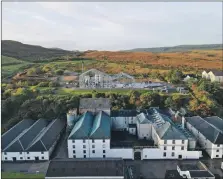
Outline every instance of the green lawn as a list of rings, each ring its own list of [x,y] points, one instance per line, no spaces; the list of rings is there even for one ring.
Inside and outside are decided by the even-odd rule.
[[[44,174],[26,174],[20,173],[6,172],[2,172],[1,174],[1,178],[4,179],[44,179]]]
[[[21,60],[19,60],[15,58],[5,56],[1,56],[1,63],[3,66],[6,65],[11,65],[16,64],[27,63]]]

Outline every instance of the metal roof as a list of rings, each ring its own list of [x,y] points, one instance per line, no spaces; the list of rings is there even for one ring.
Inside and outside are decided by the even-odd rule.
[[[58,137],[58,136],[65,127],[65,121],[61,119],[54,119],[56,120],[52,120],[50,124],[40,132],[38,136],[36,136],[36,137],[29,146],[26,151],[45,151],[49,150]]]
[[[102,109],[109,109],[111,108],[110,99],[108,98],[82,98],[81,97],[80,102],[79,108],[82,109],[80,108],[85,109],[93,109],[97,108]]]
[[[84,177],[102,177],[102,176],[106,177],[124,176],[124,161],[120,159],[83,159],[79,160],[78,159],[74,160],[52,160],[49,164],[48,169],[46,173],[46,177],[62,177],[60,178],[69,177],[77,177],[75,176]]]
[[[208,177],[206,178],[210,177],[214,177],[215,176],[208,171],[191,171],[189,172],[191,177],[194,178],[200,177],[204,178]]]
[[[35,121],[30,119],[25,119],[21,121],[14,126],[6,132],[1,136],[1,148],[2,150],[6,148],[9,144],[25,130],[29,128]]]
[[[221,131],[214,125],[210,123],[206,120],[205,120],[199,116],[194,116],[192,117],[186,117],[186,121],[192,125],[195,128],[202,134],[210,141],[215,144],[223,144],[223,135],[222,131]]]
[[[87,71],[86,71],[79,76],[81,77],[87,75],[90,73],[100,74],[106,76],[111,77],[109,75],[96,69],[91,69]]]
[[[222,119],[217,116],[213,116],[204,118],[209,124],[211,124],[217,128],[221,131],[223,132],[223,119]]]
[[[223,71],[218,71],[214,70],[209,72],[210,73],[211,72],[216,76],[223,76]]]
[[[92,128],[90,135],[90,138],[94,139],[98,139],[102,138],[103,139],[110,138],[111,134],[111,121],[110,117],[105,113],[106,112],[100,111],[95,117]]]
[[[91,131],[92,126],[94,118],[92,113],[87,111],[87,112],[84,113],[76,123],[73,128],[69,136],[69,139],[81,139],[88,138]]]

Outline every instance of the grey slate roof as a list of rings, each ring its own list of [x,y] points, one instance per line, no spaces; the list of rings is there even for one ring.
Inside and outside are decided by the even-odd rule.
[[[52,160],[49,165],[46,173],[46,177],[62,177],[60,178],[67,177],[78,177],[76,176],[83,177],[90,177],[105,176],[109,177],[116,176],[124,176],[124,164],[123,160],[119,159],[83,159],[79,160],[77,159],[75,160]]]
[[[223,132],[223,119],[222,119],[217,116],[210,116],[212,117],[208,117],[204,118],[207,122],[213,125],[221,131]]]
[[[215,177],[208,171],[190,171],[190,176],[193,178],[197,178],[201,177],[205,178],[208,177],[206,178],[211,177]]]
[[[29,128],[35,121],[30,119],[25,119],[21,121],[6,132],[2,135],[1,140],[1,149],[3,150],[14,140],[25,130]]]
[[[106,112],[100,111],[95,117],[91,131],[90,136],[91,139],[109,139],[111,135],[111,121],[110,117],[105,113]]]
[[[103,109],[109,109],[111,108],[110,99],[108,98],[82,98],[81,100],[80,98],[80,103],[79,108],[82,109],[96,109],[94,108]]]
[[[24,131],[13,140],[4,150],[4,151],[9,152],[19,152],[24,151],[33,140],[40,132],[43,128],[47,126],[48,122],[44,119],[38,119],[34,124]]]
[[[211,71],[215,76],[223,76],[223,71],[218,71],[215,70]]]
[[[189,123],[195,128],[202,134],[210,141],[215,144],[223,144],[223,132],[221,131],[216,127],[212,124],[205,120],[199,116],[195,116],[191,117],[187,117],[185,118],[188,123]]]
[[[141,114],[137,115],[137,121],[141,124],[147,124],[151,123],[149,120],[149,116],[148,115],[144,113],[139,113]]]
[[[52,120],[50,124],[44,129],[40,132],[40,133],[29,145],[26,151],[48,151],[53,144],[56,140],[58,136],[62,131],[65,127],[65,121],[60,119],[54,119],[56,120]]]
[[[116,111],[111,111],[111,115],[109,116],[114,117],[134,117],[139,113],[135,110],[120,110]]]

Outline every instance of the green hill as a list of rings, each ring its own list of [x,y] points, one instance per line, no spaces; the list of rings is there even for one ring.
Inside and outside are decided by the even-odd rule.
[[[222,44],[208,44],[206,45],[182,45],[170,47],[164,47],[148,48],[138,48],[129,50],[125,50],[123,51],[132,52],[152,52],[156,53],[155,52],[159,53],[166,52],[179,52],[195,50],[207,50],[218,49],[222,49]]]
[[[76,56],[75,52],[60,49],[50,48],[46,48],[39,46],[24,44],[20,42],[9,40],[2,40],[2,55],[9,57],[11,57],[27,61],[39,61],[50,60],[55,58],[59,58],[67,56],[71,56],[74,57]]]
[[[19,60],[15,58],[11,57],[3,56],[2,54],[1,59],[1,65],[3,66],[12,65],[21,64],[25,62],[20,60]]]

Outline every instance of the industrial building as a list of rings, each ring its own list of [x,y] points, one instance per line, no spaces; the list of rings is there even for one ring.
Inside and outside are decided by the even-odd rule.
[[[36,121],[28,119],[24,119],[13,127],[1,136],[2,144],[2,161],[16,161],[49,160],[54,148],[62,133],[65,128],[65,123],[63,120],[57,119],[50,121],[44,119],[40,119]]]
[[[78,159],[74,160],[54,160],[50,161],[47,172],[46,171],[45,179],[56,179],[54,178],[61,179],[67,178],[72,179],[86,179],[84,178],[92,179],[96,179],[94,178],[101,179],[124,179],[124,164],[123,160],[119,159],[90,159],[92,160],[87,159],[83,159],[79,160]]]
[[[85,111],[77,120],[68,138],[68,154],[69,158],[115,158],[120,157],[124,159],[135,159],[137,155],[141,160],[150,159],[199,159],[202,155],[202,151],[195,151],[196,145],[196,139],[185,127],[183,122],[182,125],[176,125],[164,114],[160,113],[159,109],[152,108],[148,110],[138,111],[121,111],[112,112],[110,117],[108,113],[102,111],[93,113],[89,111]],[[114,135],[112,134],[116,131],[120,131],[119,135],[126,134],[138,141],[138,144],[124,146],[125,143],[131,144],[126,141],[120,141],[123,146],[112,145]],[[150,145],[151,141],[153,141],[154,145]],[[144,141],[141,146],[140,141]]]
[[[186,117],[186,125],[189,131],[191,131],[196,138],[203,149],[207,152],[211,159],[212,158],[223,158],[223,120],[220,118],[216,116],[202,118],[199,116],[195,116],[191,117]]]

